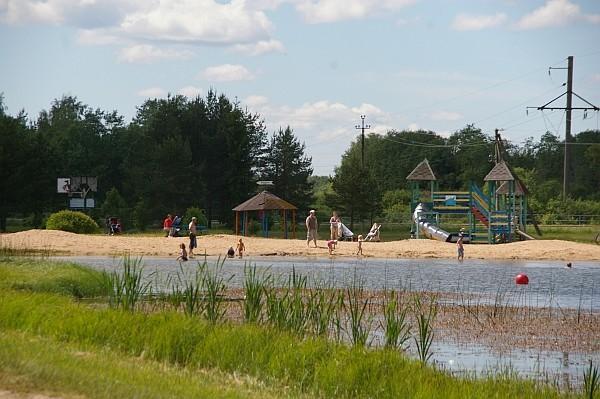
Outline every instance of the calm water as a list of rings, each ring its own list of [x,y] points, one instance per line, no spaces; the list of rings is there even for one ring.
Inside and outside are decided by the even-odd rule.
[[[600,262],[575,262],[572,269],[565,268],[565,262],[542,261],[468,260],[461,263],[453,260],[413,259],[363,259],[341,258],[328,259],[275,257],[251,257],[243,260],[227,259],[223,268],[224,277],[230,278],[229,285],[234,288],[243,286],[244,266],[249,264],[274,275],[283,283],[294,269],[299,274],[308,276],[311,283],[319,282],[345,287],[357,278],[369,289],[399,289],[478,294],[479,302],[493,302],[498,295],[502,294],[502,302],[528,306],[581,309],[585,312],[596,312],[600,310]],[[587,354],[518,349],[508,352],[498,353],[483,345],[434,341],[432,359],[438,366],[454,374],[475,373],[479,374],[503,372],[509,370],[523,376],[556,382],[564,386],[581,386],[583,373],[589,359],[593,359],[596,365],[600,363],[600,353]],[[179,262],[169,258],[148,257],[143,259],[145,275],[157,285],[165,287],[169,276],[175,277],[180,270]],[[119,270],[120,258],[104,257],[61,257],[56,259],[72,261],[101,270]],[[520,273],[528,274],[530,285],[517,286],[513,278]],[[196,266],[196,260],[181,263],[184,272],[191,276]],[[374,331],[373,336],[374,341],[380,340],[381,331]],[[209,262],[215,262],[217,258],[208,258]]]
[[[244,266],[248,264],[277,276],[282,283],[294,268],[297,273],[308,276],[311,283],[320,282],[342,287],[349,285],[356,277],[369,289],[394,289],[423,290],[452,293],[470,293],[482,295],[482,301],[494,301],[497,294],[502,294],[504,302],[537,307],[551,306],[566,309],[600,310],[600,262],[574,262],[572,269],[565,268],[565,262],[545,261],[477,260],[466,260],[460,264],[454,260],[426,259],[367,259],[337,258],[331,259],[276,257],[258,257],[243,259],[226,259],[223,272],[227,278],[231,278],[229,285],[233,287],[243,286]],[[169,275],[175,275],[180,269],[179,262],[169,258],[144,257],[145,273],[160,284],[166,282]],[[60,259],[73,261],[101,270],[115,270],[119,268],[120,258],[104,257],[61,257]],[[520,272],[529,276],[529,285],[517,286],[513,279]],[[194,271],[197,262],[192,260],[181,264],[184,270]],[[217,258],[208,258],[214,262]]]

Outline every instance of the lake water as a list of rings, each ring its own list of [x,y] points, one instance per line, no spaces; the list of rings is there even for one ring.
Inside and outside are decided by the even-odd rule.
[[[385,289],[423,290],[447,293],[476,294],[479,302],[492,302],[501,293],[503,304],[511,303],[525,306],[570,309],[580,308],[587,312],[598,312],[600,308],[600,262],[574,262],[572,269],[566,268],[564,262],[546,261],[480,260],[466,260],[460,263],[454,260],[426,259],[321,258],[279,257],[258,257],[243,259],[226,259],[222,272],[230,287],[243,287],[244,266],[252,265],[277,277],[281,285],[293,271],[307,276],[311,284],[318,282],[344,288],[357,279],[368,289],[376,290]],[[455,374],[475,373],[480,374],[511,371],[521,376],[540,379],[566,386],[581,386],[583,373],[590,359],[600,365],[600,353],[587,354],[521,349],[500,353],[478,343],[434,342],[432,360],[439,367]],[[145,276],[157,285],[165,285],[170,276],[174,278],[181,269],[190,276],[201,257],[181,264],[170,258],[147,257],[143,259]],[[119,270],[121,259],[110,257],[57,257],[56,259],[72,261],[100,270]],[[526,273],[529,278],[529,285],[516,285],[514,279],[518,273]],[[209,263],[217,262],[217,258],[208,258]],[[380,332],[373,332],[376,339]]]

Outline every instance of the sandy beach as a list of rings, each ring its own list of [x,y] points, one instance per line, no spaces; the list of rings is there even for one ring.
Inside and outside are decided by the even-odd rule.
[[[16,249],[23,248],[38,250],[47,250],[67,255],[120,255],[124,253],[149,256],[177,256],[179,243],[188,243],[188,238],[145,237],[121,235],[114,236],[102,235],[84,235],[52,230],[29,230],[21,232],[0,235],[0,245]],[[490,259],[556,260],[574,261],[579,260],[600,261],[600,246],[559,240],[534,240],[499,245],[474,244],[465,246],[465,258]],[[455,244],[424,239],[419,240],[405,240],[386,242],[363,242],[364,257],[391,258],[453,258],[457,255]],[[246,248],[246,255],[251,257],[276,255],[281,256],[304,256],[329,257],[325,241],[318,241],[318,248],[308,247],[305,240],[291,240],[243,237]],[[240,236],[216,234],[199,236],[197,254],[206,254],[210,256],[224,255],[228,248],[235,245]],[[356,256],[357,242],[340,242],[333,255],[337,257]]]

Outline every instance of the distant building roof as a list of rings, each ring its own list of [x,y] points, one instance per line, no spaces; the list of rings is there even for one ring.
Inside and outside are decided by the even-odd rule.
[[[427,159],[426,158],[421,162],[420,162],[406,178],[406,180],[421,181],[435,181],[437,180],[434,173],[431,168]]]
[[[232,209],[235,211],[247,211],[270,210],[297,210],[297,207],[271,193],[267,191],[262,191],[246,201]]]
[[[505,161],[501,161],[496,164],[492,170],[488,173],[484,179],[484,181],[511,181],[515,180],[515,179],[508,166]]]

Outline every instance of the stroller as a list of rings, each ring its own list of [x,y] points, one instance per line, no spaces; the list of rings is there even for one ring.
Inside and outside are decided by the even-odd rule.
[[[177,215],[176,215],[173,221],[171,228],[171,236],[173,237],[177,237],[181,236],[179,234],[182,229],[182,217]]]
[[[365,237],[365,241],[374,241],[379,242],[380,240],[380,232],[381,224],[374,223],[369,232]]]
[[[354,237],[354,233],[346,226],[342,223],[340,221],[339,226],[340,224],[338,231],[342,232],[341,233],[338,239],[338,240],[343,241],[353,241]]]
[[[107,234],[112,235],[121,234],[122,232],[122,225],[120,219],[116,217],[108,217],[106,220]]]

